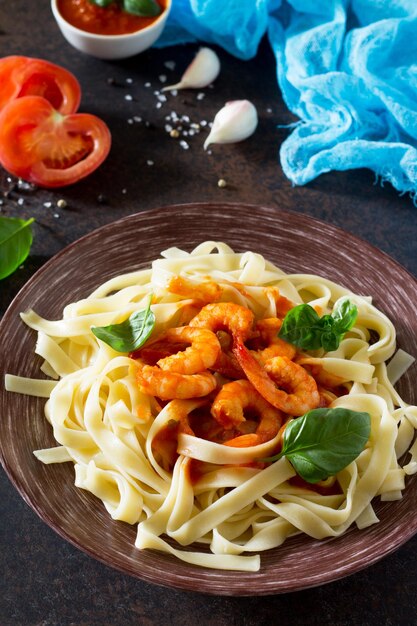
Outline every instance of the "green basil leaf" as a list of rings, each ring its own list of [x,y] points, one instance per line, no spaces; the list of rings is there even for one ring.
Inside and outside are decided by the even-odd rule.
[[[32,232],[30,225],[35,219],[23,220],[18,218],[0,217],[0,280],[10,275],[22,264],[29,254],[33,238]]]
[[[298,474],[307,482],[314,483],[335,475],[357,458],[364,448],[369,438],[371,423],[369,414],[365,412],[359,412],[339,407],[340,408],[324,408],[311,410],[304,415],[289,422],[284,431],[284,438],[282,451],[278,455],[263,460],[268,461],[275,461],[285,455]]]
[[[337,306],[334,307],[332,314],[337,332],[342,333],[346,332],[352,328],[356,321],[358,313],[357,307],[348,300],[347,299],[338,302]]]
[[[320,318],[314,308],[307,304],[302,304],[295,307],[288,312],[284,319],[280,330],[278,336],[304,350],[315,350],[321,348],[327,351],[336,350],[345,333],[354,325],[357,317],[357,307],[348,300],[344,300],[335,307],[332,315],[325,315]]]
[[[337,349],[339,345],[340,341],[340,336],[338,333],[329,331],[330,332],[324,332],[321,337],[321,345],[326,352],[329,352]]]
[[[279,337],[303,349],[317,349],[321,347],[321,339],[323,323],[314,308],[307,304],[302,304],[296,306],[289,311],[284,318],[282,326],[278,334]]]
[[[121,323],[109,325],[104,327],[92,327],[92,331],[95,336],[119,352],[130,352],[137,349],[143,345],[151,334],[155,324],[155,316],[150,307],[151,298],[146,309],[132,313],[128,319]]]
[[[123,9],[127,12],[137,16],[144,17],[155,17],[159,15],[162,10],[159,4],[154,0],[122,0]]]

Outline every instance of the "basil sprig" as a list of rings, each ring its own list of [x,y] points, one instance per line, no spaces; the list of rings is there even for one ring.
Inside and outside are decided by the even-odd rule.
[[[290,462],[299,476],[309,483],[314,483],[335,475],[357,458],[364,448],[370,436],[371,421],[369,413],[356,411],[339,407],[337,408],[321,408],[312,410],[288,423],[284,431],[283,446],[280,454],[262,460],[268,462],[273,462],[285,456]]]
[[[141,17],[155,17],[159,15],[162,10],[159,4],[154,0],[89,0],[89,2],[103,8],[105,8],[112,4],[116,1],[125,12]]]
[[[144,344],[150,335],[155,325],[155,316],[150,307],[151,301],[150,297],[147,308],[136,312],[132,313],[128,319],[121,323],[108,325],[103,327],[92,327],[92,331],[94,335],[118,352],[130,352],[136,350]]]
[[[322,348],[326,351],[336,350],[345,333],[354,325],[358,312],[356,306],[346,299],[338,302],[331,315],[327,314],[321,317],[317,313],[314,308],[307,304],[303,304],[296,306],[289,311],[284,318],[282,326],[278,334],[279,337],[305,350],[313,350]]]
[[[32,243],[33,237],[30,226],[34,221],[34,217],[27,220],[9,217],[0,217],[0,280],[11,274],[22,264],[29,254]]]

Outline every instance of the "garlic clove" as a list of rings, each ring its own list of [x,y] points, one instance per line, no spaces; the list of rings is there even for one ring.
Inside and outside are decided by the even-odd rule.
[[[179,83],[164,87],[162,91],[191,88],[202,88],[207,86],[215,80],[219,74],[220,70],[220,62],[216,53],[212,50],[206,47],[202,47],[199,51],[183,75]]]
[[[204,150],[211,144],[216,143],[221,144],[238,142],[244,140],[254,133],[258,123],[258,118],[255,106],[249,100],[237,100],[228,102],[215,116],[211,130],[204,144]]]

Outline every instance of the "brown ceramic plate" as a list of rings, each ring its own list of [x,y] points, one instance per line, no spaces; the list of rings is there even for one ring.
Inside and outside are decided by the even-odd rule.
[[[0,328],[5,371],[29,377],[38,375],[39,359],[33,354],[35,334],[20,321],[18,313],[30,307],[46,318],[57,319],[67,303],[81,298],[112,276],[146,266],[164,249],[175,245],[190,251],[196,244],[208,239],[225,241],[237,251],[250,250],[259,252],[286,271],[316,273],[337,281],[356,292],[373,295],[375,304],[387,313],[398,330],[398,344],[417,355],[417,317],[409,302],[417,302],[417,283],[411,275],[388,256],[346,232],[306,216],[263,207],[217,204],[192,204],[165,208],[130,216],[96,230],[63,250],[38,271],[20,292],[5,315]],[[54,445],[51,428],[43,416],[44,400],[5,392],[0,390],[0,454],[5,470],[24,499],[48,525],[68,541],[104,563],[145,581],[176,588],[225,595],[264,595],[298,590],[329,582],[355,572],[372,564],[397,548],[417,532],[417,476],[408,479],[403,499],[393,503],[375,503],[380,523],[362,531],[352,528],[341,538],[316,541],[301,535],[290,539],[281,547],[261,554],[261,570],[257,573],[235,573],[196,568],[161,553],[134,549],[135,527],[111,519],[99,500],[74,486],[73,470],[70,464],[44,465],[35,459],[32,450]],[[408,402],[417,404],[417,367],[413,366],[402,379],[400,391]]]

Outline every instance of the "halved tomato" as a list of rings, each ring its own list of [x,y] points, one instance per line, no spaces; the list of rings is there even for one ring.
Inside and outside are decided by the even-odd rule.
[[[88,175],[102,163],[109,153],[111,142],[110,132],[106,124],[95,115],[78,113],[66,115],[59,113],[45,98],[38,96],[27,96],[14,100],[6,105],[0,114],[0,163],[10,173],[25,180],[44,187],[58,187],[71,184]]]
[[[48,100],[54,108],[63,114],[67,114],[76,112],[80,103],[81,93],[79,82],[71,72],[50,62],[40,59],[21,56],[10,56],[0,59],[0,110],[12,100],[23,96],[34,95],[41,96]]]

